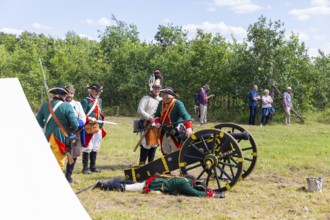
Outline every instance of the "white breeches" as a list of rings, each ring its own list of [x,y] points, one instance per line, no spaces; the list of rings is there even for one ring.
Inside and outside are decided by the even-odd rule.
[[[94,133],[88,145],[88,146],[83,148],[83,152],[90,153],[92,151],[97,152],[99,149],[101,144],[102,138],[102,129],[101,129],[96,133]]]

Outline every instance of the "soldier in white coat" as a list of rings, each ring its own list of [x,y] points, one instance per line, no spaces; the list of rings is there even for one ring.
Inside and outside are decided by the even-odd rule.
[[[153,116],[161,99],[159,96],[159,92],[161,87],[161,79],[155,79],[152,86],[151,90],[148,95],[144,96],[140,101],[138,107],[137,112],[145,122],[145,128],[151,128],[143,132],[148,132],[145,134],[141,132],[141,137],[145,135],[140,145],[140,152],[139,165],[145,165],[147,158],[149,163],[154,160],[156,150],[159,145],[159,140],[157,136],[158,130],[157,128],[153,127],[154,121],[155,120]]]
[[[74,113],[78,120],[79,125],[78,130],[81,130],[86,122],[86,114],[85,114],[81,104],[79,101],[74,100],[75,90],[74,86],[73,85],[69,85],[65,87],[67,89],[69,93],[65,101],[69,103],[70,103],[73,108]],[[72,164],[67,163],[66,168],[66,172],[65,176],[69,183],[74,183],[75,181],[71,178],[74,168],[77,158],[81,155],[82,151],[82,145],[80,136],[80,132],[78,132],[77,135],[78,137],[77,146],[72,147],[71,154],[74,160],[74,163]]]

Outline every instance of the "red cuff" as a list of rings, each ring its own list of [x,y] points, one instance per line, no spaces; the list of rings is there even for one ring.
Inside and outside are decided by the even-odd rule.
[[[213,197],[214,194],[213,191],[208,191],[210,192],[206,192],[206,197]]]
[[[160,124],[160,118],[158,117],[154,119],[156,120],[155,121],[154,120],[155,124]]]
[[[192,123],[193,122],[189,121],[185,123],[185,127],[188,128],[192,128]]]

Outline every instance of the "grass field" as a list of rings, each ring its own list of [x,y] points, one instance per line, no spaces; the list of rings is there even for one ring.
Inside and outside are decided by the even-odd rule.
[[[238,182],[233,189],[225,192],[226,198],[221,199],[149,194],[143,194],[139,192],[118,192],[94,190],[88,190],[79,194],[78,197],[92,219],[330,219],[330,125],[317,122],[317,117],[308,119],[304,124],[293,123],[290,127],[279,123],[274,123],[265,127],[241,125],[252,133],[258,148],[258,158],[256,166],[252,173],[242,181]],[[78,183],[72,185],[73,191],[78,191],[95,183],[100,179],[108,179],[118,176],[124,176],[123,170],[138,164],[139,150],[133,152],[134,147],[138,141],[139,136],[133,133],[132,121],[137,118],[121,117],[108,117],[107,120],[115,121],[119,125],[106,125],[107,136],[103,142],[97,158],[97,165],[104,171],[89,175],[82,175],[81,157],[79,158],[73,176]],[[307,177],[323,177],[323,188],[322,192],[307,193]],[[212,127],[220,123],[210,123],[202,127],[198,124],[194,123],[194,131]],[[160,150],[157,150],[156,159],[160,156]]]

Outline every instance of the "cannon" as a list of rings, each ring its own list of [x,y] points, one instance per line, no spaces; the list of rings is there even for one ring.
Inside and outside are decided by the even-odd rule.
[[[159,158],[145,165],[131,168],[124,170],[125,178],[136,182],[141,182],[147,179],[156,173],[168,173],[177,170],[183,175],[187,174],[195,176],[198,179],[203,179],[208,187],[216,191],[222,192],[231,189],[240,180],[247,177],[252,172],[257,160],[257,150],[256,145],[252,136],[248,131],[236,124],[228,123],[216,125],[214,128],[201,130],[196,132],[186,139],[183,144],[181,149]]]

